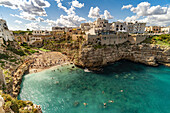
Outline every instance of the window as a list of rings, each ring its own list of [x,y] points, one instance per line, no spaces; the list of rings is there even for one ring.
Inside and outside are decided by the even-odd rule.
[[[104,40],[106,40],[106,37],[103,37]]]

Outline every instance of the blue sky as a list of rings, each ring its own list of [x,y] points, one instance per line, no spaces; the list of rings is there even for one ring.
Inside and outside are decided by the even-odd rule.
[[[10,29],[15,30],[20,30],[18,29],[24,30],[28,28],[31,29],[49,29],[53,26],[78,26],[81,24],[79,23],[94,21],[96,18],[101,17],[109,20],[109,22],[118,21],[136,21],[136,20],[147,23],[147,25],[151,25],[170,26],[170,0],[156,0],[144,0],[146,1],[140,0],[0,0],[0,17],[6,20]],[[123,8],[121,7],[126,6]]]

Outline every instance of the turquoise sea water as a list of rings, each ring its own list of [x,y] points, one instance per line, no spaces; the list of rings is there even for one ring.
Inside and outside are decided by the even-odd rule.
[[[72,69],[68,66],[60,67],[60,71],[56,69],[55,71],[49,69],[39,73],[25,75],[21,87],[21,92],[18,98],[24,100],[28,100],[32,101],[36,104],[41,105],[42,109],[44,113],[170,113],[170,68],[165,66],[153,67],[148,66],[127,61],[120,61],[115,63],[104,68],[103,73],[88,73],[83,70],[78,68]],[[115,103],[109,103],[108,100],[113,100]],[[87,103],[88,105],[84,107],[83,103]],[[103,103],[106,103],[106,107],[104,107]]]

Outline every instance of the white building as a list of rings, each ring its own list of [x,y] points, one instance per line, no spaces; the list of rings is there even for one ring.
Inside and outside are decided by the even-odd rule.
[[[117,21],[119,22],[113,22],[112,26],[112,30],[117,32],[121,32],[136,33],[144,33],[145,31],[145,29],[146,23],[140,23],[136,21],[137,22],[121,22]]]
[[[161,28],[161,32],[166,34],[170,34],[170,26],[168,27],[163,27]]]
[[[92,23],[88,23],[90,24],[90,29],[84,32],[87,34],[95,35],[100,33],[104,31],[110,31],[111,30],[111,26],[112,24],[107,22],[109,21],[104,19],[98,18],[97,20]]]
[[[112,26],[112,30],[117,32],[121,31],[122,32],[127,32],[127,27],[126,22],[121,22],[117,21],[119,22],[113,22]]]
[[[80,27],[82,31],[86,31],[90,30],[91,26],[90,28],[90,23],[81,23]]]
[[[32,35],[51,35],[50,31],[44,30],[46,31],[42,30],[33,30]]]
[[[13,41],[14,39],[12,32],[10,32],[7,25],[5,20],[1,19],[0,20],[0,46],[3,42],[4,41]]]
[[[127,24],[127,32],[132,33],[144,33],[145,31],[146,23],[140,23],[136,21],[137,22],[129,22],[125,23]]]

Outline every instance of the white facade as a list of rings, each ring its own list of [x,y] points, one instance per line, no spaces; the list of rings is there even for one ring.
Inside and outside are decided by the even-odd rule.
[[[170,26],[168,27],[163,27],[161,28],[161,32],[166,34],[170,34]]]
[[[126,22],[121,22],[117,21],[119,22],[113,22],[112,26],[112,30],[118,32],[119,31],[123,32],[127,32],[127,27]]]
[[[33,30],[32,35],[51,35],[50,32],[51,31],[44,30],[46,31],[42,30]]]
[[[145,31],[146,23],[140,23],[136,21],[137,22],[127,22],[127,31],[130,33],[144,33]]]
[[[91,27],[90,28],[90,23],[82,23],[80,26],[81,30],[84,31],[89,31]]]
[[[121,22],[117,21],[119,22],[113,22],[112,26],[112,30],[117,32],[121,32],[136,33],[144,33],[145,31],[145,29],[146,23],[140,23],[136,21],[137,22]]]
[[[87,31],[84,32],[87,34],[95,35],[103,31],[110,31],[111,27],[112,24],[107,22],[109,21],[104,19],[98,18],[97,20],[92,23],[89,23],[90,27],[91,28]]]
[[[5,20],[1,19],[0,20],[0,44],[2,44],[3,40],[6,41],[13,41],[14,39],[12,32],[11,33],[8,29],[8,27]]]

